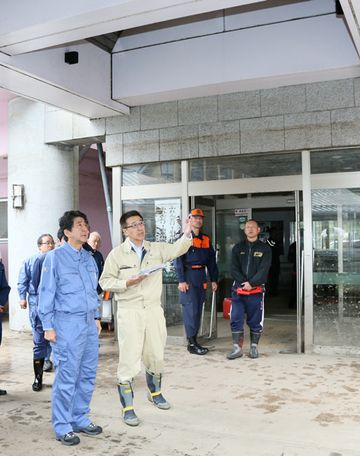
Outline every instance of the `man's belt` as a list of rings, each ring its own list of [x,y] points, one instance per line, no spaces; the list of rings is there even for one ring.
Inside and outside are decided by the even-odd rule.
[[[263,286],[258,286],[256,287],[255,287],[250,290],[245,290],[242,288],[237,288],[236,291],[237,295],[250,295],[263,293],[264,289],[263,290]]]

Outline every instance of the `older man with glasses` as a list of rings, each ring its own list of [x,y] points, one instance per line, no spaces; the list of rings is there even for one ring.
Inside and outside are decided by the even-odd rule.
[[[23,261],[19,274],[17,287],[20,300],[19,302],[21,309],[26,309],[29,303],[29,317],[32,329],[33,339],[34,344],[33,351],[33,364],[35,379],[32,385],[33,391],[38,392],[42,390],[43,374],[43,370],[48,371],[52,369],[52,364],[50,360],[51,348],[49,342],[45,340],[43,327],[38,314],[38,295],[37,286],[35,287],[33,281],[33,274],[39,259],[41,256],[54,249],[55,245],[53,237],[47,233],[39,236],[37,243],[39,252]],[[45,361],[46,365],[44,366]]]
[[[114,292],[114,298],[117,303],[117,309],[119,360],[117,375],[118,381],[118,390],[123,410],[123,418],[126,425],[135,426],[139,424],[139,420],[134,411],[132,381],[141,369],[141,359],[145,366],[149,400],[158,408],[165,410],[170,408],[170,404],[166,401],[161,392],[161,381],[164,363],[164,352],[167,334],[164,314],[161,305],[162,281],[162,274],[161,269],[163,264],[185,253],[192,244],[191,228],[188,220],[185,227],[183,236],[173,244],[161,242],[149,242],[145,240],[145,225],[142,215],[134,210],[123,214],[120,220],[121,227],[126,239],[121,245],[112,250],[106,260],[100,282],[101,288]]]

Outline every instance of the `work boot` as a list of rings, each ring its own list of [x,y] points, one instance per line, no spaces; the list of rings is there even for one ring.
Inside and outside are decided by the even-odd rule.
[[[121,403],[123,407],[122,411],[123,415],[123,419],[126,424],[130,426],[135,426],[139,425],[140,421],[134,411],[133,403],[133,399],[134,395],[130,381],[125,383],[118,383],[118,390],[120,398]]]
[[[72,446],[76,445],[80,443],[80,438],[73,433],[72,431],[61,436],[56,436],[56,440],[60,441],[63,445],[68,446]]]
[[[232,360],[243,356],[243,352],[244,332],[242,331],[240,332],[232,332],[233,347],[232,351],[227,354],[227,359]]]
[[[44,372],[51,372],[53,368],[53,364],[50,359],[45,359],[43,369]]]
[[[187,350],[188,350],[190,354],[203,355],[205,355],[208,351],[208,349],[200,346],[197,342],[196,339],[196,337],[189,337],[188,340]]]
[[[171,408],[170,404],[166,401],[161,392],[161,382],[162,374],[154,374],[146,370],[146,380],[149,392],[148,393],[148,398],[154,405],[160,409],[167,410]]]
[[[257,348],[261,333],[250,332],[251,343],[250,348],[250,352],[249,354],[250,358],[255,359],[259,357],[258,349]]]
[[[40,358],[42,359],[35,359],[34,358],[33,363],[35,378],[34,382],[32,385],[32,389],[33,391],[38,392],[42,390],[43,369],[44,363],[44,358]]]
[[[200,349],[206,352],[204,353],[206,354],[209,350],[209,349],[200,345],[197,340],[197,336],[194,336],[194,341],[196,346]]]
[[[95,424],[91,422],[90,424],[84,427],[77,427],[73,426],[73,431],[77,433],[79,433],[81,432],[86,434],[90,436],[94,436],[98,435],[103,432],[103,431],[102,427]]]

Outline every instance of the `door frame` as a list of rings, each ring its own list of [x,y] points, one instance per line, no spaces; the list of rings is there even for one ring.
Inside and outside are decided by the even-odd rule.
[[[303,302],[304,314],[303,333],[304,349],[305,353],[313,351],[314,342],[313,333],[313,260],[312,235],[312,215],[311,192],[314,189],[341,188],[360,188],[360,172],[350,172],[315,174],[311,175],[310,156],[310,151],[305,150],[301,152],[302,171],[299,175],[233,179],[195,182],[189,181],[189,166],[190,160],[181,160],[181,182],[170,184],[140,185],[132,186],[122,186],[122,166],[113,168],[113,192],[114,210],[113,215],[114,241],[115,245],[122,239],[117,228],[123,200],[156,198],[181,197],[183,219],[189,214],[189,197],[232,194],[290,192],[302,191],[303,207],[304,244],[303,253]]]

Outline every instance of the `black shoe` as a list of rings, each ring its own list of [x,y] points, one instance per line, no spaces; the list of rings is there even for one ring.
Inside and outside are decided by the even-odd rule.
[[[34,383],[32,385],[32,390],[35,392],[40,392],[42,389],[42,381],[40,381],[37,379],[35,379]]]
[[[53,369],[53,362],[52,364],[51,360],[45,360],[44,363],[43,371],[46,372],[51,372]]]
[[[194,344],[190,344],[190,342],[187,347],[187,349],[191,355],[192,354],[201,355],[205,355],[208,351],[208,349]]]
[[[102,428],[99,426],[93,423],[90,423],[88,426],[84,427],[80,427],[78,428],[74,427],[74,432],[80,433],[81,432],[91,436],[95,436],[98,435],[103,432]]]
[[[2,389],[0,389],[0,396],[6,395],[7,393],[7,391]]]
[[[56,440],[60,441],[63,445],[70,446],[76,445],[80,443],[80,438],[77,436],[72,432],[69,432],[65,434],[66,435],[56,437]]]
[[[208,349],[208,348],[202,346],[198,343],[196,339],[195,340],[195,346],[199,349],[203,351],[205,355],[209,350]]]

